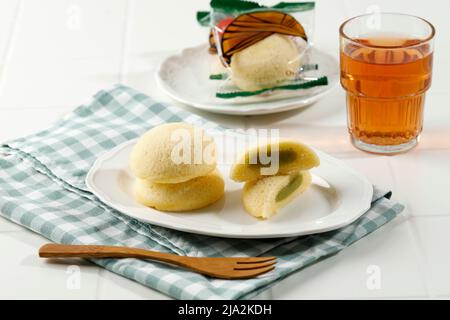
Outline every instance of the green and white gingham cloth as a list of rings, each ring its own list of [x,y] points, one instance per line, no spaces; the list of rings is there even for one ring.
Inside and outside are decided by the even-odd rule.
[[[105,205],[88,190],[85,184],[85,176],[98,155],[121,143],[139,136],[152,127],[167,122],[185,121],[201,126],[207,130],[224,130],[220,126],[173,106],[164,105],[133,89],[119,85],[110,90],[100,91],[86,104],[79,107],[48,129],[33,135],[5,143],[0,146],[0,214],[9,219],[32,230],[57,243],[122,245],[192,256],[240,256],[269,255],[277,256],[279,261],[275,270],[257,278],[248,280],[227,280],[213,279],[185,270],[155,262],[136,259],[98,259],[93,262],[107,269],[178,299],[242,299],[251,297],[292,273],[321,259],[335,254],[390,221],[403,210],[403,206],[390,200],[390,193],[374,188],[374,195],[371,209],[353,223],[338,230],[309,236],[282,239],[252,240],[224,239],[185,233],[146,224],[130,218]]]

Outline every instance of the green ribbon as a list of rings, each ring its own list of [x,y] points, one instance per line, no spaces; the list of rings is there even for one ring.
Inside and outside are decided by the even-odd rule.
[[[257,95],[267,92],[279,90],[291,90],[306,89],[322,85],[328,85],[328,80],[326,76],[317,79],[300,83],[278,86],[270,88],[253,91],[239,91],[223,93],[216,93],[216,97],[224,99],[229,99],[237,97],[245,97]]]

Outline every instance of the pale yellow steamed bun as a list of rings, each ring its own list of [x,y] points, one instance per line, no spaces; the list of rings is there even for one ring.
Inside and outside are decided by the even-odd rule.
[[[224,182],[222,176],[218,170],[214,170],[213,172],[184,182],[173,184],[167,184],[155,183],[140,179],[136,179],[134,187],[134,196],[136,201],[146,206],[154,208],[163,211],[186,211],[193,210],[205,207],[219,200],[224,194]]]
[[[305,171],[306,172],[296,172],[289,175],[281,175],[268,177],[252,181],[245,183],[243,193],[243,204],[248,213],[256,217],[264,219],[270,218],[272,216],[281,208],[290,202],[296,197],[305,191],[311,185],[311,176],[309,172]]]
[[[150,130],[140,137],[133,149],[130,158],[130,169],[135,177],[158,183],[177,183],[186,181],[212,172],[216,168],[215,145],[213,139],[206,134],[203,129],[199,128],[187,123],[168,123],[156,127]]]
[[[266,144],[261,144],[247,151],[231,169],[230,178],[235,181],[240,182],[255,180],[266,176],[270,176],[278,174],[288,174],[295,171],[299,171],[308,170],[319,165],[320,161],[315,152],[307,146],[294,140],[286,139],[280,139],[279,141],[273,142],[269,142]],[[278,160],[278,166],[267,164],[263,164],[260,157],[261,154]],[[272,171],[278,168],[277,172]]]
[[[301,50],[294,40],[285,35],[278,34],[274,34],[232,55],[230,65],[233,83],[242,90],[247,91],[253,91],[274,86],[283,84],[285,81],[294,79],[300,68],[301,62]]]

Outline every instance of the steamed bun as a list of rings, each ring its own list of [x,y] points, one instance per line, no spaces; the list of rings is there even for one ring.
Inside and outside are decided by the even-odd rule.
[[[319,165],[320,161],[315,152],[309,147],[297,141],[288,139],[281,139],[273,143],[269,141],[267,144],[261,144],[246,151],[239,161],[232,166],[230,176],[231,179],[238,182],[242,182],[254,180],[268,176],[280,174],[288,174],[295,171],[308,170]],[[272,164],[264,164],[259,157],[261,153],[276,160],[278,154],[278,170],[275,172],[271,172],[271,166],[274,171],[277,167]]]
[[[139,138],[132,151],[130,158],[130,169],[135,177],[156,183],[177,183],[186,181],[201,176],[206,175],[213,171],[216,167],[215,144],[212,138],[205,133],[203,129],[191,125],[187,123],[167,123],[162,125],[155,127],[147,132]]]
[[[212,172],[204,176],[200,176],[184,182],[172,184],[156,183],[141,179],[136,179],[133,192],[136,201],[146,206],[152,207],[158,210],[165,211],[186,211],[198,209],[209,205],[219,200],[224,194],[224,181],[221,174],[217,169]]]
[[[247,91],[254,91],[279,85],[288,80],[293,80],[299,71],[301,64],[301,50],[295,41],[287,36],[276,33],[232,55],[230,65],[233,83],[242,90]]]

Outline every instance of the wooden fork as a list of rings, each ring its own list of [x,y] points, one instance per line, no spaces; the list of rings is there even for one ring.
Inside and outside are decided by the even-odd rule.
[[[191,257],[147,250],[143,249],[115,246],[81,245],[45,244],[39,250],[39,256],[43,258],[64,258],[69,257],[92,258],[134,258],[149,259],[167,263],[177,265],[211,277],[226,279],[243,279],[252,278],[275,269],[276,257]]]

